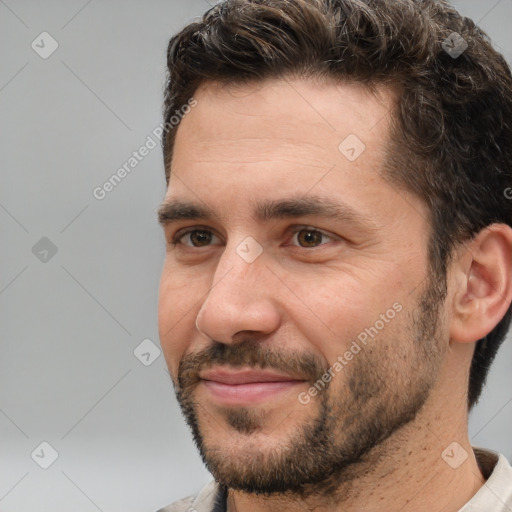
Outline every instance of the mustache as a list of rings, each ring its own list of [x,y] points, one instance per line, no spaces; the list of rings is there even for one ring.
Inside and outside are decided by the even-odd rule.
[[[299,354],[295,351],[291,352],[277,351],[252,340],[246,340],[236,344],[227,344],[216,342],[204,350],[183,356],[180,362],[178,370],[178,387],[184,389],[194,385],[200,380],[199,373],[204,370],[216,366],[247,367],[261,369],[271,369],[296,376],[314,383],[325,373],[326,369],[319,358],[315,354],[308,352]]]

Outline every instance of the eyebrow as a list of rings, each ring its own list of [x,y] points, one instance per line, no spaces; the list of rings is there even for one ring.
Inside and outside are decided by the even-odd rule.
[[[306,197],[297,197],[274,200],[268,200],[257,202],[251,219],[260,222],[265,222],[276,219],[296,218],[306,216],[325,217],[351,224],[358,228],[365,229],[377,228],[373,219],[342,202],[319,196],[308,196]],[[218,215],[210,208],[203,204],[176,199],[164,201],[158,210],[158,222],[163,225],[183,220],[208,220],[219,219]]]

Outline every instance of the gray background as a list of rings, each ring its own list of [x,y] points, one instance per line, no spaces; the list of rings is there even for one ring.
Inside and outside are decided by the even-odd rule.
[[[205,0],[102,1],[98,0],[46,1],[0,0],[0,127],[0,210],[2,259],[0,273],[0,511],[4,512],[48,511],[111,512],[151,511],[197,490],[211,478],[202,465],[179,412],[162,355],[157,358],[157,291],[164,250],[163,236],[156,222],[156,209],[165,192],[161,151],[157,146],[102,200],[94,199],[93,189],[103,184],[144,143],[160,123],[166,47],[170,35],[210,7]],[[509,338],[499,353],[482,400],[470,419],[472,444],[496,449],[512,460],[512,379],[510,368],[512,345]],[[477,20],[512,63],[512,0],[486,2],[462,0],[456,3],[461,11]],[[145,338],[154,342],[148,367],[135,357],[134,351]],[[50,40],[38,37],[45,30],[58,42],[58,49],[44,60],[30,46],[34,40],[44,52],[50,48]],[[51,452],[39,444],[46,440],[60,455],[47,470],[36,464],[50,461]]]

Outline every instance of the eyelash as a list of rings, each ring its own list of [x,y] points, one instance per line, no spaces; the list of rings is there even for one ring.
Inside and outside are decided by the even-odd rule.
[[[186,236],[191,234],[195,232],[207,232],[211,233],[216,236],[214,232],[207,228],[195,227],[182,231],[178,231],[173,237],[171,243],[175,247],[179,245],[184,245],[187,247],[199,249],[200,247],[192,246],[194,245],[181,244],[181,240]],[[319,229],[308,226],[299,226],[294,229],[292,233],[292,237],[296,235],[302,231],[307,231],[313,233],[319,233],[323,236],[327,238],[331,239],[331,241],[338,240],[334,236],[327,233]],[[326,244],[321,244],[313,247],[305,247],[298,245],[295,246],[304,249],[314,249]],[[209,247],[209,245],[203,247]]]

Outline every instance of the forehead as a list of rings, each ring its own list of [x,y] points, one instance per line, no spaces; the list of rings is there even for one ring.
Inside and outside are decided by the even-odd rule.
[[[177,150],[182,143],[199,144],[205,150],[210,145],[224,144],[230,146],[232,141],[237,141],[239,145],[250,141],[253,146],[262,145],[271,138],[276,143],[296,143],[300,141],[307,144],[337,149],[339,145],[350,133],[369,143],[384,138],[387,134],[391,100],[391,92],[383,87],[372,92],[360,83],[334,83],[323,80],[287,79],[283,78],[237,85],[206,82],[193,94],[198,104],[182,121],[178,128],[176,142]]]
[[[392,97],[391,92],[381,88],[373,92],[360,84],[338,83],[300,79],[276,79],[241,85],[223,85],[210,82],[202,85],[194,94],[197,104],[181,121],[176,136],[167,198],[200,195],[199,199],[210,203],[222,198],[245,205],[249,195],[275,196],[306,193],[314,188],[315,193],[337,190],[352,196],[358,186],[360,191],[373,182],[382,181],[380,174],[387,144]]]

